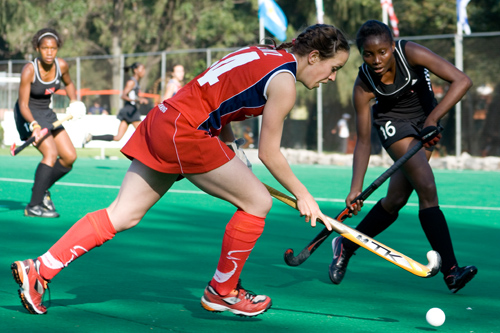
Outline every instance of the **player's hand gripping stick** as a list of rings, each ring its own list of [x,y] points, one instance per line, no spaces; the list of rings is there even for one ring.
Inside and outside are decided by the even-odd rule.
[[[36,138],[33,135],[20,146],[18,147],[17,148],[15,143],[10,147],[10,151],[12,156],[16,156],[18,154],[23,150],[34,142]],[[56,121],[52,124],[52,128],[56,128],[62,124],[65,121],[69,120],[73,118],[73,115],[69,114],[67,116],[60,120]],[[40,135],[43,137],[47,135],[48,133],[48,128],[44,128],[40,131]]]

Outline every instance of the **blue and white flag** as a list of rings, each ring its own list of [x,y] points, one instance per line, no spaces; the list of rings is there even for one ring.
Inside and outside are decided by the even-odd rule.
[[[470,1],[471,0],[457,0],[457,19],[459,28],[461,28],[463,32],[467,35],[471,34],[471,29],[468,22],[466,7]]]
[[[274,0],[259,0],[259,10],[258,14],[259,18],[264,20],[264,27],[270,32],[278,39],[281,41],[286,41],[287,19],[281,8],[278,6]]]

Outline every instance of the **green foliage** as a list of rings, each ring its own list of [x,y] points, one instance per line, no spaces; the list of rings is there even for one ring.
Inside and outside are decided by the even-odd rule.
[[[259,43],[258,0],[37,0],[1,0],[0,5],[0,56],[19,55],[27,60],[35,54],[30,41],[35,32],[44,27],[51,27],[58,30],[65,44],[58,54],[63,58],[80,56],[132,54],[202,48],[237,47]],[[396,0],[393,4],[399,23],[399,30],[402,37],[456,33],[456,2],[447,0]],[[382,11],[379,0],[324,0],[325,23],[334,25],[342,29],[350,40],[354,40],[359,27],[368,19],[382,20]],[[464,70],[478,86],[484,84],[497,85],[500,65],[495,47],[498,37],[488,39],[464,38]],[[349,61],[338,74],[336,82],[323,87],[323,102],[333,118],[337,118],[344,112],[352,112],[351,100],[352,88],[361,61],[357,49],[353,46]],[[119,89],[121,70],[118,63],[110,59],[106,61],[81,61],[82,71],[89,74],[82,78],[82,85],[94,89]],[[473,0],[467,7],[472,32],[500,31],[500,2],[496,0]],[[285,13],[289,23],[287,33],[288,39],[295,37],[302,29],[316,22],[315,1],[291,0],[275,0]],[[204,54],[168,55],[167,64],[180,63],[186,66],[186,80],[192,79],[207,67]],[[454,63],[454,41],[450,38],[416,41]],[[146,64],[148,86],[159,85],[160,72],[160,56],[135,56],[126,61],[138,60]],[[299,87],[297,104],[310,110],[312,118],[316,105],[316,94]],[[219,59],[228,52],[213,52],[212,61]],[[74,63],[70,63],[72,78],[76,77]],[[115,99],[111,106],[115,111],[118,104]]]

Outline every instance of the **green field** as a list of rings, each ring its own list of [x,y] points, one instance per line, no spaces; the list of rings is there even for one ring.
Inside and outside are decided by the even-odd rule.
[[[224,228],[234,211],[232,206],[201,192],[185,180],[177,183],[147,214],[138,226],[117,236],[111,241],[75,261],[50,282],[51,304],[46,316],[29,315],[21,305],[10,269],[12,261],[36,257],[44,253],[71,225],[88,212],[106,207],[114,198],[129,164],[127,159],[93,159],[100,151],[78,150],[79,157],[72,172],[52,187],[52,198],[61,217],[57,219],[26,218],[22,211],[29,200],[34,170],[41,159],[32,148],[13,158],[4,148],[0,157],[0,219],[3,229],[0,238],[0,331],[69,332],[259,332],[500,332],[500,291],[496,284],[500,271],[499,256],[500,222],[500,172],[435,170],[442,209],[448,221],[460,265],[476,265],[479,270],[478,276],[456,295],[447,290],[441,274],[429,279],[418,278],[361,248],[351,261],[345,279],[340,286],[331,284],[328,275],[331,253],[330,241],[326,241],[301,267],[288,267],[283,260],[283,253],[289,246],[299,251],[320,231],[320,227],[313,229],[291,208],[276,201],[266,221],[266,227],[243,271],[242,281],[245,288],[272,296],[274,306],[266,313],[254,318],[240,318],[229,313],[213,314],[202,309],[199,300],[216,267]],[[347,167],[308,165],[296,165],[292,168],[318,200],[325,213],[334,217],[341,209],[350,184],[351,169]],[[376,239],[422,263],[426,263],[425,253],[431,250],[419,225],[417,198],[413,195],[408,205],[401,211],[399,221]],[[448,317],[443,326],[435,328],[425,322],[425,313],[432,307],[442,308]],[[368,200],[361,214],[345,222],[355,226],[378,199],[384,195],[386,187],[382,186]],[[262,165],[254,165],[254,172],[262,181],[281,189]],[[371,168],[367,175],[365,186],[383,172],[383,168]],[[120,153],[106,150],[109,155]]]

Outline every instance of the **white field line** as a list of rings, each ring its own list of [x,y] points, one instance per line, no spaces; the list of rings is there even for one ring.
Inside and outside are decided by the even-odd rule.
[[[90,188],[113,189],[118,189],[121,187],[116,185],[106,185],[90,184],[78,183],[58,182],[54,185],[62,186],[79,187]],[[471,206],[457,205],[444,205],[440,204],[441,208],[459,209],[474,210],[481,210],[500,211],[500,207]],[[168,191],[173,193],[196,194],[207,194],[200,190],[181,190],[171,189]],[[0,182],[8,182],[29,183],[33,183],[33,180],[18,179],[10,178],[0,178]],[[345,202],[345,199],[323,198],[315,198],[316,201],[321,202],[332,202],[341,203]],[[418,203],[407,203],[406,206],[418,207]],[[375,204],[377,201],[366,200],[365,203],[368,204]]]

